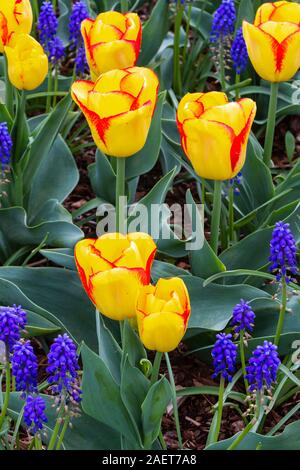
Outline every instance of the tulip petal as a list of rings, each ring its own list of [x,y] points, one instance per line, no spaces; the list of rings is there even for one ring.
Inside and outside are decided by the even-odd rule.
[[[187,119],[195,117],[199,117],[205,110],[215,106],[222,105],[228,103],[228,98],[224,93],[220,92],[210,92],[206,93],[189,93],[184,96],[180,102],[178,108],[177,115],[177,119],[179,123],[183,123],[185,119]]]
[[[136,153],[144,147],[147,138],[151,123],[152,111],[152,103],[147,103],[140,108],[133,111],[110,118],[107,126],[104,131],[105,145],[107,154],[112,156],[116,155],[120,157],[129,157]],[[101,138],[100,134],[97,135]]]
[[[101,93],[93,91],[90,91],[88,98],[88,109],[98,114],[100,119],[106,118],[118,115],[130,111],[132,104],[134,101],[134,97],[133,97],[127,93],[121,92],[116,91],[107,93]]]
[[[136,41],[137,39],[141,40],[141,31],[142,27],[141,26],[141,22],[139,16],[135,13],[128,13],[125,15],[126,21],[126,30],[123,36],[123,39],[131,40],[132,41]]]
[[[113,91],[124,91],[121,87],[121,83],[122,79],[128,75],[126,71],[122,70],[112,70],[110,71],[105,73],[100,76],[94,85],[94,91],[99,91],[97,92],[105,93]]]
[[[122,268],[116,268],[112,270],[99,273],[90,278],[91,288],[90,294],[95,304],[101,313],[110,318],[116,320],[121,320],[127,318],[133,318],[136,314],[136,303],[139,290],[142,285],[141,277],[139,271]]]
[[[184,323],[179,315],[167,312],[155,313],[145,317],[141,312],[137,312],[139,332],[143,343],[147,349],[162,352],[169,352],[175,349],[183,338],[185,331]]]
[[[174,278],[164,279],[162,278],[158,280],[155,290],[155,296],[156,296],[167,301],[166,307],[167,311],[175,313],[182,316],[186,325],[190,314],[190,303],[188,291],[184,282],[179,278]]]
[[[93,61],[96,65],[98,71],[104,73],[113,69],[124,69],[132,66],[136,61],[136,56],[134,46],[132,43],[124,40],[119,40],[117,41],[97,44],[91,47],[90,53],[92,53],[92,57]]]
[[[257,27],[263,23],[268,21],[285,22],[292,22],[298,24],[300,23],[300,5],[294,2],[282,1],[272,3],[266,3],[261,6],[257,11],[254,23]]]
[[[8,44],[12,36],[17,33],[24,33],[29,34],[31,30],[33,18],[32,14],[32,10],[30,0],[6,0],[1,2],[0,9],[0,53],[4,53],[4,46]]]
[[[291,79],[298,69],[300,64],[300,57],[299,53],[300,45],[300,28],[293,24],[269,22],[264,24],[259,28],[244,21],[243,26],[243,31],[249,56],[256,71],[263,79],[273,82],[278,82]],[[276,35],[276,38],[270,34]]]

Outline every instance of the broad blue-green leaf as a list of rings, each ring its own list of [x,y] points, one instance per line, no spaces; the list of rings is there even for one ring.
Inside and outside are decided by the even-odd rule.
[[[111,428],[99,422],[95,419],[82,412],[81,412],[80,416],[72,421],[72,428],[69,428],[66,432],[62,448],[66,450],[118,450],[121,448],[120,437],[119,433],[115,431]],[[48,421],[45,425],[46,435],[42,435],[44,443],[48,443],[50,439],[56,422],[57,416],[56,407],[53,407],[53,399],[48,395],[41,395],[46,402],[46,413]],[[11,393],[8,414],[16,421],[25,401],[20,398],[20,393],[13,392],[15,393]]]
[[[83,368],[84,370],[82,387],[83,391],[83,397],[82,406],[85,412],[100,422],[106,424],[122,434],[136,445],[140,441],[140,437],[138,431],[129,414],[122,400],[119,387],[114,380],[112,376],[101,358],[94,353],[84,344],[82,350]]]
[[[151,13],[150,17],[146,23],[143,28],[141,51],[138,62],[139,66],[146,66],[153,58],[159,49],[168,29],[168,11],[169,7],[168,3],[164,0],[158,0],[157,4],[153,9]]]

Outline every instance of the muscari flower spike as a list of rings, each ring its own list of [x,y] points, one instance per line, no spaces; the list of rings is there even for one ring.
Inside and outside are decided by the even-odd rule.
[[[270,244],[270,254],[269,261],[271,262],[270,271],[273,272],[273,271],[277,272],[276,278],[278,282],[281,278],[284,278],[288,284],[291,280],[290,272],[293,275],[297,274],[298,270],[296,257],[297,251],[296,241],[290,229],[290,225],[281,221],[276,223],[272,234],[272,238]]]
[[[235,69],[237,74],[241,74],[246,68],[249,60],[246,44],[243,35],[243,33],[242,26],[237,32],[231,48],[231,55],[233,63],[233,65]]]
[[[242,299],[234,308],[233,311],[232,325],[234,329],[235,333],[239,333],[244,330],[246,332],[252,332],[253,330],[255,315],[248,302],[247,302]]]
[[[75,60],[76,68],[76,72],[77,74],[86,72],[87,68],[88,70],[88,65],[86,57],[86,54],[84,46],[83,46],[79,48],[78,48]]]
[[[16,390],[23,392],[23,398],[28,393],[35,392],[37,391],[38,379],[38,365],[37,358],[33,350],[33,348],[29,340],[25,341],[21,340],[14,344],[12,351],[12,373],[16,380]]]
[[[57,33],[58,25],[58,21],[51,1],[44,1],[41,7],[39,17],[37,23],[37,29],[39,33],[39,38],[42,45],[47,52],[49,51],[48,46],[50,42],[54,39]]]
[[[213,18],[211,34],[211,42],[214,43],[223,38],[228,36],[233,35],[236,18],[236,11],[234,3],[234,0],[223,0],[221,4],[215,12]]]
[[[76,345],[68,335],[64,334],[65,335],[60,335],[56,338],[51,346],[48,356],[48,363],[47,372],[49,373],[48,382],[52,387],[53,392],[60,394],[60,399],[64,398],[74,403],[79,403],[81,400],[81,391],[79,386],[78,373],[79,368],[78,357],[76,350]]]
[[[60,60],[64,57],[65,51],[64,45],[61,39],[57,36],[48,44],[48,50],[49,58],[50,62],[54,65],[57,65]]]
[[[231,339],[233,335],[224,333],[221,333],[216,335],[217,340],[216,341],[212,351],[213,363],[214,370],[213,379],[220,375],[226,380],[231,381],[232,379],[232,375],[235,371],[236,362],[237,356],[237,345],[234,344]]]
[[[28,395],[24,408],[24,420],[30,431],[34,434],[43,430],[43,425],[48,421],[45,412],[46,408],[46,404],[43,398],[38,395]]]
[[[80,0],[73,4],[72,10],[69,21],[69,37],[71,44],[71,48],[75,49],[82,46],[83,41],[80,28],[81,22],[89,16],[88,10],[86,4]]]
[[[21,306],[14,305],[11,307],[0,307],[0,341],[4,342],[8,350],[11,351],[15,343],[20,340],[20,330],[24,329],[26,324],[26,313]]]
[[[277,346],[272,343],[265,340],[262,346],[258,346],[253,352],[251,357],[249,360],[249,364],[246,368],[247,375],[245,377],[249,383],[251,392],[258,391],[263,391],[264,386],[269,390],[270,390],[272,383],[276,382],[277,372],[281,362],[279,358],[277,350]]]
[[[8,127],[6,122],[1,122],[0,125],[0,162],[2,166],[3,169],[9,164],[11,156],[13,145],[13,143],[10,134],[8,130]]]

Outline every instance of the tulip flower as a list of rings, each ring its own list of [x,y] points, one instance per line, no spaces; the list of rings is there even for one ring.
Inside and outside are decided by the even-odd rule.
[[[257,11],[254,24],[243,21],[243,32],[249,56],[254,67],[257,73],[264,79],[271,82],[280,82],[290,80],[298,70],[300,66],[300,4],[284,1],[280,1],[273,3],[264,3]]]
[[[99,14],[95,20],[89,19],[84,20],[81,25],[81,30],[85,45],[87,58],[93,81],[101,74],[114,69],[123,69],[134,66],[136,64],[140,51],[142,31],[141,23],[138,15],[134,13],[128,13],[124,14],[113,11]]]
[[[32,26],[32,22],[33,18],[30,0],[2,0],[0,7],[0,53],[4,53],[4,45],[5,47],[16,32],[16,34],[23,33],[30,33]]]
[[[239,173],[245,162],[247,143],[256,111],[256,104],[250,99],[246,98],[239,101],[229,103],[226,94],[219,92],[188,94],[180,101],[177,114],[177,123],[183,149],[198,175],[204,178],[216,180],[225,180],[233,178]]]
[[[244,20],[243,25],[243,32],[249,56],[254,68],[258,74],[264,79],[271,82],[271,90],[264,150],[264,161],[268,167],[271,161],[275,129],[278,89],[279,83],[283,81],[290,80],[298,70],[300,65],[300,5],[296,3],[283,1],[272,3],[265,3],[258,9],[253,26]]]
[[[10,82],[19,90],[33,90],[42,84],[48,72],[48,59],[42,47],[34,38],[27,34],[18,34],[13,36],[9,43],[9,45],[4,47],[4,48],[8,63],[8,74]]]
[[[150,285],[141,287],[137,302],[137,319],[140,338],[147,349],[162,352],[169,352],[175,349],[182,339],[186,331],[190,314],[190,303],[188,291],[182,279],[178,278],[172,278],[168,279],[159,279],[156,286]]]
[[[154,72],[146,68],[133,67],[125,70],[114,70],[101,75],[95,83],[83,80],[77,81],[72,85],[72,97],[81,109],[89,123],[94,141],[100,150],[108,155],[118,157],[129,157],[142,149],[146,141],[155,107],[159,82]]]
[[[136,317],[136,303],[139,289],[150,282],[150,271],[156,251],[156,246],[153,240],[147,233],[132,233],[125,235],[118,233],[103,234],[99,239],[86,239],[77,243],[75,249],[75,260],[83,286],[93,303],[102,314],[114,320],[122,320]]]

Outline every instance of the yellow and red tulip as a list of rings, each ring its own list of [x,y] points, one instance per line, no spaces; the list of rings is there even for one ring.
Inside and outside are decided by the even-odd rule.
[[[101,75],[95,83],[83,80],[74,82],[71,90],[73,99],[81,109],[89,123],[94,141],[100,150],[108,155],[118,157],[129,157],[143,148],[147,138],[156,103],[159,83],[157,78],[153,71],[147,68],[134,67],[124,70],[114,70]]]
[[[247,143],[256,111],[256,103],[247,98],[234,102],[228,102],[227,96],[220,92],[210,92],[208,93],[195,93],[185,95],[179,104],[177,114],[177,123],[183,149],[198,175],[204,178],[216,180],[225,180],[233,178],[241,169],[245,163]]]
[[[298,70],[300,66],[300,4],[286,1],[280,1],[273,3],[265,3],[258,9],[254,24],[243,21],[243,33],[250,59],[256,71],[262,78],[271,82],[280,82],[290,80]]]
[[[5,46],[4,49],[8,63],[8,73],[10,82],[19,90],[32,90],[40,86],[43,82],[48,72],[48,59],[41,45],[31,36],[23,33],[14,35],[10,41],[8,46]]]
[[[137,319],[140,338],[147,349],[162,352],[169,352],[175,349],[182,339],[186,331],[191,310],[189,296],[187,289],[183,280],[179,278],[172,278],[168,279],[159,279],[156,286],[150,285],[141,287],[137,302]]]
[[[136,303],[140,287],[150,283],[150,271],[156,251],[156,246],[153,240],[147,233],[132,233],[125,235],[118,233],[104,234],[97,239],[86,239],[77,243],[75,249],[75,257],[76,263],[82,283],[87,293],[94,304],[103,315],[115,320],[130,319],[136,317]]]
[[[135,65],[139,55],[141,43],[142,29],[141,23],[138,15],[134,13],[128,13],[124,14],[112,11],[99,14],[95,20],[89,19],[84,20],[81,25],[81,30],[85,45],[87,59],[93,80],[94,80],[101,74],[114,69],[124,69]]]
[[[24,33],[30,33],[32,26],[32,11],[31,7],[30,0],[2,0],[0,6],[0,52],[4,53],[4,48],[15,34]]]

